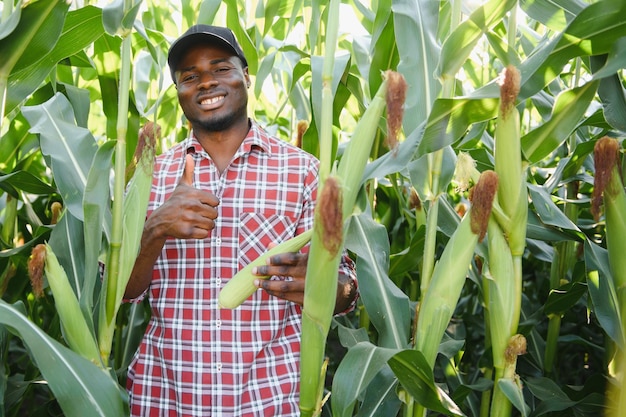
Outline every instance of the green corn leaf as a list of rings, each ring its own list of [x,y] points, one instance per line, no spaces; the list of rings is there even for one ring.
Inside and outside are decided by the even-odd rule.
[[[587,283],[593,306],[594,312],[600,324],[609,337],[619,346],[623,349],[626,345],[625,336],[621,325],[622,321],[617,294],[609,266],[609,260],[607,250],[588,240],[585,241],[585,264],[587,271]]]
[[[6,175],[0,175],[0,188],[14,197],[18,198],[18,194],[16,190],[21,190],[30,194],[43,195],[55,193],[56,189],[42,181],[41,179],[27,171],[16,171]]]
[[[390,251],[387,233],[385,228],[373,220],[368,213],[351,218],[347,233],[346,247],[357,254],[357,274],[360,285],[360,294],[366,309],[371,310],[370,317],[379,334],[378,344],[382,347],[401,349],[406,348],[409,338],[408,331],[411,321],[411,312],[408,298],[388,277],[388,255]]]
[[[520,412],[522,417],[526,417],[530,415],[531,410],[529,406],[525,403],[523,394],[522,389],[520,385],[514,381],[509,379],[500,379],[497,383],[502,391],[509,400]]]
[[[388,363],[400,382],[415,399],[420,404],[431,410],[450,416],[466,416],[459,407],[435,382],[434,375],[429,363],[423,355],[418,351],[410,349],[399,352],[389,359]]]
[[[52,230],[48,243],[52,248],[59,261],[63,267],[68,277],[70,283],[78,299],[81,300],[85,297],[83,289],[84,284],[85,258],[84,233],[83,223],[75,217],[69,211],[65,210],[61,218]],[[90,314],[85,309],[86,317],[90,317]]]
[[[333,382],[331,401],[333,411],[337,417],[349,417],[353,415],[353,411],[356,401],[364,390],[369,386],[371,382],[392,356],[398,352],[396,349],[383,348],[375,345],[369,342],[360,342],[353,346],[348,352],[337,368]]]
[[[488,120],[493,118],[497,115],[498,107],[498,99],[494,98],[483,98],[475,99],[463,98],[443,99],[444,98],[435,101],[433,109],[429,115],[425,130],[424,135],[419,144],[417,156],[421,156],[443,148],[457,141],[467,130],[471,124]]]
[[[76,126],[72,106],[64,95],[58,93],[42,105],[23,107],[22,112],[31,125],[30,131],[40,135],[41,149],[43,154],[50,158],[52,170],[59,190],[67,207],[77,219],[84,220],[83,195],[92,161],[98,147],[92,133],[87,129]]]
[[[522,150],[527,159],[532,163],[537,162],[546,157],[565,141],[573,132],[581,120],[587,110],[597,91],[599,82],[589,82],[580,87],[565,91],[559,94],[551,115],[550,120],[523,136],[521,140]]]
[[[29,349],[29,351],[64,413],[68,417],[83,417],[87,416],[102,417],[117,417],[128,415],[127,394],[108,373],[51,338],[43,331],[26,318],[24,305],[20,304],[11,305],[0,299],[0,323],[7,327],[10,331],[20,336]]]
[[[50,1],[41,1],[29,2],[26,7],[22,8],[19,22],[16,28],[7,36],[0,40],[0,54],[3,58],[0,64],[0,77],[7,78],[12,70],[23,68],[37,61],[54,47],[58,39],[69,5],[65,0],[52,0]]]
[[[96,285],[101,278],[99,272],[99,257],[102,249],[103,231],[106,236],[110,236],[111,219],[110,206],[110,189],[109,184],[113,152],[115,144],[113,141],[107,141],[100,146],[94,157],[93,163],[89,172],[83,200],[84,220],[83,226],[84,230],[84,241],[85,265],[83,295],[80,299],[84,311],[92,311]]]
[[[520,68],[522,75],[522,88],[519,96],[524,99],[532,96],[545,87],[556,75],[560,74],[564,66],[573,58],[581,56],[588,56],[605,54],[610,52],[618,40],[626,35],[626,21],[623,17],[626,10],[626,3],[619,0],[605,0],[591,4],[583,9],[568,26],[565,33],[561,32],[553,39],[537,47],[530,58]]]
[[[439,63],[437,70],[437,75],[442,78],[454,77],[475,47],[478,42],[487,30],[500,21],[509,10],[517,4],[517,0],[490,0],[475,10],[468,19],[461,23],[450,35],[444,42]]]
[[[441,47],[435,36],[439,19],[439,3],[428,0],[402,0],[392,2],[392,8],[398,54],[404,58],[398,65],[398,72],[402,73],[411,87],[407,92],[407,96],[405,104],[405,113],[413,115],[403,120],[404,131],[409,133],[414,131],[420,123],[426,120],[435,100],[439,96],[442,84],[433,78],[441,51]]]
[[[543,2],[532,0],[520,0],[520,6],[528,16],[557,32],[563,31],[566,27],[587,5],[579,0],[555,0]]]
[[[102,10],[94,6],[87,6],[67,12],[63,26],[57,42],[40,53],[28,49],[28,60],[24,61],[24,66],[15,66],[9,78],[9,87],[7,95],[6,111],[9,112],[22,102],[41,85],[52,69],[62,60],[80,53],[104,33],[102,26]],[[55,30],[42,32],[49,40],[56,40],[53,36]],[[58,18],[57,24],[62,23],[63,19]],[[36,3],[47,3],[41,0]],[[3,52],[0,52],[0,56],[4,56]]]
[[[543,223],[563,229],[573,231],[582,238],[582,233],[577,225],[572,222],[555,203],[549,193],[544,187],[531,184],[527,184],[529,193],[537,213]]]
[[[607,121],[612,127],[626,133],[626,122],[623,117],[626,112],[626,100],[624,91],[619,74],[622,68],[626,67],[626,38],[621,38],[616,44],[612,52],[606,56],[594,56],[590,58],[590,62],[593,73],[593,79],[600,79],[600,84],[598,88],[598,93],[603,105],[603,114]]]

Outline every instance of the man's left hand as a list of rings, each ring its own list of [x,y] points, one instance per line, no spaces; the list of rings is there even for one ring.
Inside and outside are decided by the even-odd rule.
[[[263,279],[259,279],[255,281],[255,285],[259,288],[261,288],[271,295],[302,305],[304,300],[305,279],[308,260],[308,253],[283,253],[270,257],[267,265],[260,266],[253,269],[252,273],[259,276],[276,276],[281,278],[277,280]]]

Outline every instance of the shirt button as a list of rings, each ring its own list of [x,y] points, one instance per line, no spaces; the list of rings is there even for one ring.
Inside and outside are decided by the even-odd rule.
[[[221,245],[221,237],[218,236],[215,241],[216,245],[219,246]]]
[[[220,362],[218,362],[214,365],[216,366],[216,370],[217,372],[221,372],[222,368],[222,363]]]
[[[214,280],[216,281],[216,285],[217,287],[221,287],[222,283],[222,279],[219,277],[218,277]]]
[[[221,320],[217,319],[215,324],[218,329],[221,327]]]

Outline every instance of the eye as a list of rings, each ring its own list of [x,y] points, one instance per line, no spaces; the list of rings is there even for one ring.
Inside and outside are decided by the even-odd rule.
[[[182,73],[179,80],[180,83],[188,83],[196,79],[197,78],[197,74],[193,73]]]

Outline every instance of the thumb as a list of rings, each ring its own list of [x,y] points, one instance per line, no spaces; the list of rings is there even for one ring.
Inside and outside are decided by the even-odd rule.
[[[186,153],[184,166],[182,175],[179,184],[184,184],[189,186],[193,186],[194,171],[195,167],[195,163],[192,155]]]

